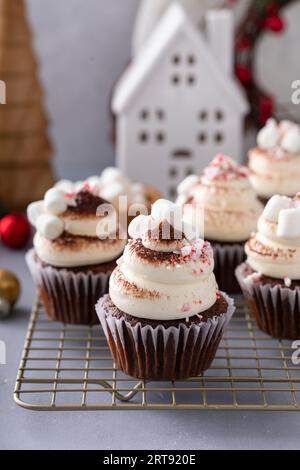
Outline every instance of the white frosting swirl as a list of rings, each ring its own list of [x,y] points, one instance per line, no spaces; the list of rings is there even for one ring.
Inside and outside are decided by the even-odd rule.
[[[293,280],[300,280],[300,195],[293,199],[275,195],[268,203],[263,213],[258,222],[258,232],[254,234],[246,244],[247,262],[254,270],[270,277],[282,279],[287,278]]]
[[[63,239],[60,238],[52,240],[43,236],[38,231],[34,238],[34,245],[37,255],[42,261],[55,267],[68,268],[102,264],[117,259],[121,254],[127,241],[118,239],[112,240],[100,240],[96,238],[90,238],[88,241],[86,238],[76,237],[69,241],[67,237]]]
[[[270,119],[264,128],[258,133],[257,140],[258,147],[249,151],[249,158],[250,180],[259,197],[268,198],[275,194],[286,195],[291,196],[299,190],[300,180],[300,127],[296,124],[290,121],[282,121],[278,124],[274,119]]]
[[[166,201],[160,201],[151,213],[152,219],[158,223],[158,232],[137,224],[130,229],[134,239],[129,241],[125,248],[124,253],[110,279],[110,296],[114,304],[124,312],[139,318],[158,320],[174,320],[187,318],[205,311],[216,302],[217,286],[213,272],[214,264],[212,250],[208,242],[198,239],[188,240],[182,232],[180,237],[176,238],[176,230],[172,225],[171,239],[162,239],[163,224],[170,225]],[[154,237],[157,232],[159,237]],[[168,203],[171,209],[172,204]]]
[[[226,242],[240,242],[247,239],[256,226],[257,220],[263,208],[249,182],[247,168],[239,166],[231,158],[221,155],[217,155],[208,167],[204,171],[204,175],[197,181],[189,189],[185,194],[185,198],[182,200],[182,192],[179,196],[180,203],[184,205],[184,212],[187,219],[191,218],[196,211],[204,210],[204,228],[205,238],[215,241]]]

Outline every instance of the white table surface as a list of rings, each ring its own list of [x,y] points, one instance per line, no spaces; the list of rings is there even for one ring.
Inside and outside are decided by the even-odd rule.
[[[174,411],[110,411],[88,412],[38,412],[25,410],[17,406],[13,400],[13,390],[27,325],[30,307],[34,297],[34,287],[24,261],[24,253],[13,251],[0,247],[0,266],[10,269],[17,273],[22,282],[22,295],[17,309],[11,317],[5,321],[0,322],[0,340],[5,341],[7,348],[7,365],[0,367],[0,449],[159,449],[300,449],[300,413],[292,412],[256,412]]]

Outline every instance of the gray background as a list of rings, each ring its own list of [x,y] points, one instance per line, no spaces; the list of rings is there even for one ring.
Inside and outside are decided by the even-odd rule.
[[[47,105],[52,121],[51,131],[56,149],[55,167],[59,176],[72,176],[78,179],[93,174],[98,174],[103,167],[114,162],[114,152],[109,140],[110,125],[109,112],[109,98],[113,84],[130,58],[131,33],[138,0],[28,0],[29,12],[35,34],[35,42],[41,65],[40,73],[47,93]]]

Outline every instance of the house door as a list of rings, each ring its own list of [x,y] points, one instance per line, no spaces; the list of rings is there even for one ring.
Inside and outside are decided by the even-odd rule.
[[[194,157],[193,153],[190,149],[186,148],[180,148],[171,152],[168,169],[168,196],[171,200],[175,200],[177,196],[177,187],[179,184],[185,177],[195,173],[194,162]]]

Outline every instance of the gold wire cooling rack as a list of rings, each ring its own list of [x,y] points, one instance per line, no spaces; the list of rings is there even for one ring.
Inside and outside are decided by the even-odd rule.
[[[300,411],[300,366],[292,366],[291,357],[293,352],[291,342],[274,340],[258,330],[254,321],[249,315],[242,300],[238,298],[236,312],[227,330],[212,366],[203,376],[175,382],[147,382],[128,377],[118,370],[114,364],[103,333],[100,327],[79,327],[52,322],[47,318],[38,300],[33,307],[15,388],[14,398],[17,404],[27,409],[44,411],[55,410],[147,410],[151,409],[218,410],[265,410]]]

